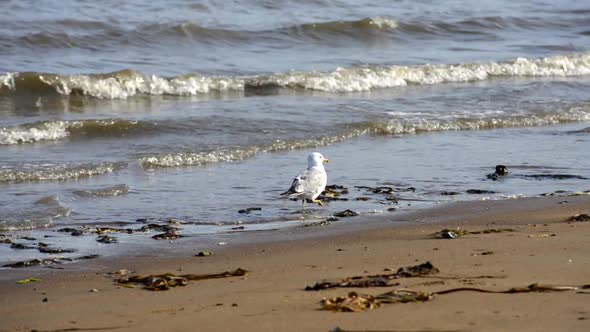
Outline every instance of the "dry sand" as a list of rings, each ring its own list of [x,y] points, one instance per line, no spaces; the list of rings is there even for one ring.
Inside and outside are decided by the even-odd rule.
[[[342,288],[320,291],[304,291],[304,287],[320,280],[381,273],[387,268],[391,269],[430,261],[441,270],[439,274],[429,277],[399,279],[400,287],[429,291],[468,286],[499,290],[535,283],[570,285],[590,284],[590,222],[569,223],[565,220],[574,214],[590,212],[590,196],[577,196],[460,203],[404,215],[394,213],[375,218],[359,217],[358,222],[257,233],[247,240],[255,243],[213,248],[215,256],[195,258],[193,250],[166,257],[161,255],[112,258],[65,265],[64,270],[42,269],[22,269],[2,270],[4,277],[0,284],[0,331],[73,331],[77,330],[156,331],[331,331],[338,327],[347,331],[590,331],[590,290],[552,293],[502,294],[463,292],[435,296],[432,301],[422,303],[388,304],[371,311],[352,313],[320,311],[320,300],[325,297],[344,295],[353,289]],[[141,274],[170,272],[179,273],[214,273],[239,268],[250,270],[249,276],[190,282],[187,286],[159,292],[118,287],[105,272],[129,268]],[[493,228],[514,227],[514,232],[469,235],[453,240],[433,239],[431,234],[443,228],[456,226],[472,231]],[[391,287],[355,289],[359,293],[377,294],[389,291]],[[16,280],[32,276],[42,278],[41,282],[17,285]]]

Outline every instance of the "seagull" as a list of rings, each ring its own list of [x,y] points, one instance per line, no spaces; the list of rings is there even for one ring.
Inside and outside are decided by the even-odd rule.
[[[319,200],[316,199],[325,189],[327,182],[327,175],[323,165],[323,163],[327,163],[329,161],[320,152],[314,152],[309,154],[307,159],[308,163],[307,169],[301,172],[295,177],[289,190],[288,190],[280,195],[289,195],[289,198],[300,199],[302,200],[302,209],[304,209],[306,200],[309,200],[323,207],[323,203]]]

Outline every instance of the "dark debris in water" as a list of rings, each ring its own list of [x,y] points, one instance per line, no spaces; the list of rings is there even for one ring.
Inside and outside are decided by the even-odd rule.
[[[543,180],[547,179],[554,180],[564,180],[575,179],[588,180],[588,178],[583,176],[578,175],[566,174],[531,174],[527,175],[521,175],[526,178],[530,178],[538,180]]]
[[[167,232],[154,235],[153,237],[152,235],[152,239],[159,240],[171,240],[183,237],[183,236],[177,233],[175,232],[177,231],[167,231]]]
[[[117,243],[118,241],[116,237],[114,237],[107,235],[102,235],[98,237],[97,237],[96,241],[102,243],[106,243],[108,244],[113,243]]]
[[[92,253],[91,255],[87,255],[73,258],[66,258],[62,257],[58,258],[38,259],[34,259],[7,264],[6,264],[1,267],[21,268],[39,266],[47,266],[51,267],[53,265],[61,264],[65,262],[70,262],[78,260],[85,260],[97,258],[100,256]]]
[[[489,190],[473,189],[469,189],[465,191],[467,192],[465,193],[470,194],[493,194],[497,192]]]
[[[341,197],[348,194],[349,192],[348,188],[345,187],[340,185],[328,185],[330,186],[326,186],[325,190],[318,196],[318,199],[322,201],[348,201],[349,199],[345,197]]]
[[[171,288],[185,286],[187,285],[189,281],[198,281],[202,280],[235,277],[242,277],[247,275],[249,271],[239,268],[233,271],[228,271],[220,273],[210,274],[204,274],[200,275],[192,274],[177,275],[169,273],[145,276],[137,275],[116,279],[117,284],[126,287],[133,287],[136,285],[143,285],[145,289],[154,291],[167,290]]]
[[[260,211],[263,209],[259,207],[248,207],[250,208],[243,209],[238,211],[238,213],[243,214],[249,214],[254,211]]]
[[[403,278],[418,277],[422,276],[436,274],[441,271],[429,262],[413,266],[400,267],[395,273],[348,277],[340,280],[334,281],[325,280],[306,287],[305,290],[310,291],[315,291],[340,287],[356,287],[360,288],[369,287],[388,287],[398,285],[398,283],[392,280]]]
[[[358,216],[359,214],[359,213],[348,209],[343,211],[335,213],[334,216],[337,217],[341,218],[344,217],[349,217]]]

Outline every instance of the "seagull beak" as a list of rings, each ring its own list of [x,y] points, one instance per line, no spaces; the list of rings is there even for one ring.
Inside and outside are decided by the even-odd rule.
[[[324,159],[323,162],[325,163],[329,163],[329,160],[328,159]]]

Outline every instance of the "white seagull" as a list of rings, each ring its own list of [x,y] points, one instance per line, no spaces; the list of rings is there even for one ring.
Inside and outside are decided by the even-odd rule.
[[[289,190],[288,190],[280,195],[289,195],[289,198],[302,199],[302,209],[304,209],[306,200],[309,200],[323,207],[323,203],[319,200],[317,198],[325,189],[327,182],[327,175],[323,165],[324,161],[326,164],[328,161],[320,152],[314,152],[308,155],[308,165],[307,169],[301,172],[295,177]]]

